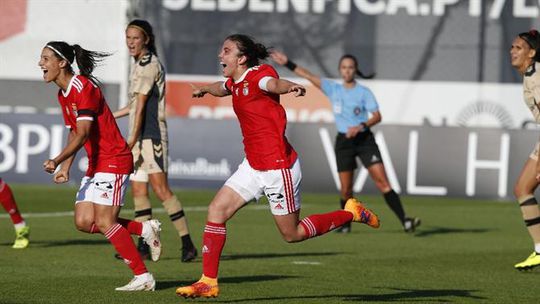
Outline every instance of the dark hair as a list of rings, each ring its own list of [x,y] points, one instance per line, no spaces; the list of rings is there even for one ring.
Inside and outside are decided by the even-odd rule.
[[[519,37],[525,41],[530,47],[536,51],[535,57],[532,60],[540,62],[540,34],[536,29],[532,29],[529,31],[518,34],[518,38]]]
[[[82,75],[88,78],[96,84],[99,84],[99,80],[91,74],[96,66],[102,61],[104,57],[110,56],[112,54],[108,53],[86,50],[77,44],[71,45],[63,41],[50,41],[45,46],[52,50],[55,56],[59,59],[68,61],[69,65],[67,67],[69,72],[73,73],[72,63],[76,60],[80,75]]]
[[[269,48],[260,43],[255,42],[253,38],[249,36],[241,34],[234,34],[227,37],[226,40],[230,40],[236,43],[241,55],[245,55],[247,59],[246,65],[249,67],[252,67],[260,64],[260,60],[263,60],[269,57]]]
[[[157,55],[157,50],[155,44],[155,38],[151,24],[148,21],[140,19],[135,19],[128,24],[127,28],[132,27],[139,28],[137,29],[141,30],[144,34],[149,40],[148,44],[146,44],[146,49],[147,47],[148,51],[155,55]]]
[[[366,79],[370,79],[374,78],[375,74],[376,73],[374,73],[367,75],[363,74],[358,67],[358,62],[355,56],[354,56],[350,54],[346,54],[342,56],[339,61],[339,65],[345,59],[349,59],[353,60],[356,72],[356,76],[357,75],[362,78]]]

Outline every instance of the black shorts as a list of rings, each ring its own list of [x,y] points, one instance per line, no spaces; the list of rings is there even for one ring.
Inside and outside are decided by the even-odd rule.
[[[351,171],[355,170],[357,168],[356,157],[359,157],[363,165],[367,168],[374,164],[383,163],[379,149],[372,132],[368,129],[367,131],[359,133],[355,138],[346,138],[345,133],[338,133],[336,137],[335,148],[335,152],[338,172]]]

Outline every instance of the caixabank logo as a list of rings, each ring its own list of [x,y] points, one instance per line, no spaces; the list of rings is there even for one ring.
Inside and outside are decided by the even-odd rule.
[[[0,42],[4,40],[8,39],[20,33],[24,32],[26,24],[27,18],[27,0],[2,0],[0,3]]]

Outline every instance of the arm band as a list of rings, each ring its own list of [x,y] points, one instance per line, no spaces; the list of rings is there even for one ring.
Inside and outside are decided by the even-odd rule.
[[[297,65],[298,64],[296,64],[290,60],[289,59],[285,65],[288,69],[294,72],[295,68],[296,70]]]

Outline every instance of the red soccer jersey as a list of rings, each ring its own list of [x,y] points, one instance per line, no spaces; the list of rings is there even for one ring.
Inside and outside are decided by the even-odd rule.
[[[280,105],[279,95],[267,92],[260,87],[265,87],[267,77],[279,79],[278,74],[272,66],[265,64],[249,68],[236,82],[230,77],[225,83],[225,87],[232,93],[233,108],[238,118],[243,136],[244,150],[248,161],[251,167],[260,171],[288,168],[292,166],[297,157],[297,153],[289,143],[285,135],[287,121],[285,109]]]
[[[79,75],[74,75],[69,84],[66,92],[60,89],[58,93],[58,98],[62,111],[66,127],[76,130],[78,120],[88,120],[93,121],[89,137],[84,145],[88,158],[88,168],[86,174],[88,176],[92,176],[97,172],[121,174],[130,174],[133,169],[133,161],[132,154],[126,142],[122,136],[114,118],[108,106],[100,89],[86,77]]]

